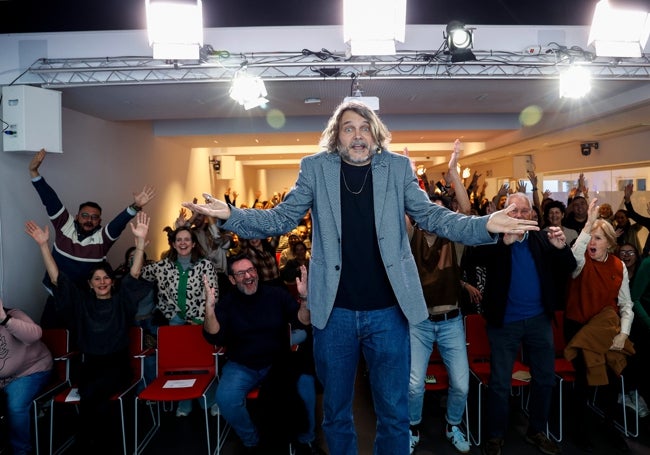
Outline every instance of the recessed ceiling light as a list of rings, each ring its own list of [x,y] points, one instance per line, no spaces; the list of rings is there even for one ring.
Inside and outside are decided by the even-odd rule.
[[[317,97],[309,97],[304,99],[304,103],[307,104],[319,104],[321,103],[321,99]]]

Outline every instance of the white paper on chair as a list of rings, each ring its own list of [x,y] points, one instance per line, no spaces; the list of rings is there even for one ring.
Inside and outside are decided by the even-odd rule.
[[[164,384],[163,388],[187,388],[191,387],[195,384],[196,380],[197,379],[184,379],[182,380],[169,380]]]
[[[68,402],[80,401],[80,396],[78,390],[78,388],[72,388],[66,397],[65,401]]]

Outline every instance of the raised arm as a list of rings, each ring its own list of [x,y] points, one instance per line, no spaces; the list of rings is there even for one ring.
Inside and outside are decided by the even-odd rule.
[[[458,158],[460,154],[460,140],[456,139],[454,143],[454,148],[448,166],[448,170],[447,177],[450,183],[452,183],[455,190],[455,197],[459,207],[459,212],[468,215],[471,213],[471,204],[466,190],[457,169],[458,162]]]
[[[141,192],[137,193],[133,192],[133,200],[134,202],[132,206],[134,210],[138,211],[140,210],[155,197],[156,193],[155,189],[150,186],[144,186]]]
[[[42,149],[36,153],[30,162],[28,167],[31,179],[40,176],[39,169],[46,155],[46,150]]]
[[[130,275],[137,279],[140,275],[144,261],[144,249],[147,243],[146,239],[148,232],[150,218],[145,212],[138,212],[136,216],[136,223],[130,222],[131,229],[135,239],[135,249],[133,257],[133,261],[130,270]]]
[[[305,265],[301,265],[299,271],[300,269],[300,276],[296,278],[297,291],[299,295],[300,306],[297,315],[300,322],[308,326],[311,322],[310,317],[310,311],[307,304],[308,302],[308,297],[307,293],[308,285],[308,273],[307,269]]]
[[[203,281],[206,298],[204,326],[205,331],[210,334],[217,334],[220,330],[220,324],[216,316],[215,307],[217,298],[215,288],[211,287],[209,278],[205,273],[203,276]]]
[[[53,257],[48,243],[49,239],[49,228],[47,225],[43,230],[33,221],[27,221],[25,225],[25,232],[32,237],[39,246],[47,272],[52,283],[56,287],[59,274],[59,269]]]

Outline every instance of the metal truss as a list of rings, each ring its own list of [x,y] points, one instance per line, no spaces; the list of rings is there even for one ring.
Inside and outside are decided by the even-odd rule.
[[[203,49],[201,61],[165,61],[144,57],[117,57],[74,59],[40,59],[18,78],[14,83],[37,84],[47,88],[110,85],[131,85],[177,83],[230,82],[236,73],[244,69],[251,75],[260,77],[266,81],[291,81],[360,79],[555,79],[573,63],[582,62],[596,80],[650,80],[650,61],[647,56],[635,59],[622,59],[600,58],[576,48],[548,49],[535,55],[490,51],[474,51],[477,60],[452,63],[448,51],[404,51],[392,56],[350,57],[330,53],[324,49],[320,52],[313,52],[306,49],[299,53],[252,53],[231,55],[224,51],[216,52],[209,47],[207,52]]]

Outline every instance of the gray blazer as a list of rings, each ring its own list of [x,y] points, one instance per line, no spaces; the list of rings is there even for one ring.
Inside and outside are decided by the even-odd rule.
[[[372,172],[376,233],[384,267],[403,313],[411,324],[418,323],[429,317],[406,229],[405,214],[411,215],[420,227],[436,234],[467,245],[494,243],[498,237],[489,233],[486,228],[488,217],[472,217],[459,214],[430,202],[428,195],[420,187],[408,157],[387,151],[381,151],[372,158]],[[341,158],[337,152],[320,152],[302,159],[297,182],[282,202],[270,210],[240,209],[231,206],[231,217],[222,224],[223,229],[230,230],[245,238],[261,238],[283,234],[296,227],[308,210],[312,210],[312,244],[308,286],[309,290],[309,306],[313,326],[321,329],[325,327],[333,307],[339,283],[342,264],[341,238],[342,232],[341,223],[340,178]]]

